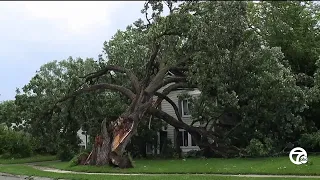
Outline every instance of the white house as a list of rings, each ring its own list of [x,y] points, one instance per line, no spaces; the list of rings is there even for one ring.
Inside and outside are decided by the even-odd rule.
[[[86,131],[84,131],[81,129],[79,130],[78,130],[77,134],[81,141],[79,145],[81,148],[86,149],[87,149],[87,146],[89,142],[88,139],[89,139],[89,135],[86,134]]]
[[[181,114],[182,121],[190,125],[192,122],[191,116],[189,108],[190,104],[187,99],[181,99],[179,101],[179,96],[183,94],[187,94],[193,97],[200,95],[201,93],[200,91],[196,89],[191,91],[183,89],[178,89],[180,90],[176,90],[169,93],[168,96],[173,102],[175,102]],[[189,133],[182,129],[179,130],[178,138],[180,146],[182,152],[187,152],[191,150],[199,150],[199,148],[192,139],[191,135]],[[163,142],[162,138],[166,138],[170,139],[173,143],[174,145],[175,138],[174,140],[175,134],[175,129],[172,125],[167,125],[167,127],[162,129],[163,130],[158,133],[158,141],[159,147],[156,152],[157,154],[159,153],[162,146],[161,142]],[[161,104],[161,110],[176,118],[177,118],[176,114],[172,106],[167,101],[163,100]],[[153,148],[149,146],[148,148],[147,146],[147,153],[149,154],[154,153]],[[169,86],[170,84],[160,89],[159,92],[162,92],[165,88]],[[200,124],[195,122],[194,126],[199,126]],[[154,97],[155,100],[158,97]]]
[[[190,102],[188,102],[188,99],[183,99],[179,98],[182,94],[187,94],[192,97],[197,97],[202,93],[197,89],[192,90],[188,89],[179,89],[169,93],[167,96],[176,104],[179,109],[180,114],[183,122],[187,124],[191,125],[192,120],[189,108],[190,106]],[[153,153],[159,154],[164,142],[166,138],[171,140],[174,145],[175,143],[175,129],[172,125],[167,125],[167,127],[162,129],[158,134],[158,148],[155,150],[152,146],[147,146],[147,154],[155,154]],[[182,129],[179,130],[178,138],[177,139],[181,142],[178,142],[183,153],[187,152],[191,150],[201,150],[195,143],[189,133]],[[164,100],[163,100],[160,107],[162,111],[166,112],[173,117],[177,118],[176,114],[171,104]],[[172,78],[175,74],[179,75],[183,75],[179,72],[169,72],[167,76]],[[162,92],[166,88],[172,84],[169,84],[163,87],[157,91]],[[192,125],[195,126],[200,126],[200,122],[197,122]],[[154,100],[158,99],[154,96]]]

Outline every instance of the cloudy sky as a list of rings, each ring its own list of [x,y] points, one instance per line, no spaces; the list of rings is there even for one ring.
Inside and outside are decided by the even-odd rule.
[[[20,1],[18,2],[0,2],[0,83],[0,101],[14,99],[16,88],[27,84],[34,74],[43,64],[53,60],[60,60],[68,58],[69,56],[86,58],[87,57],[97,58],[98,54],[101,53],[103,42],[110,39],[118,29],[123,29],[137,19],[144,16],[139,12],[143,7],[143,1],[133,2],[126,1],[122,2],[92,2],[88,1],[68,2],[52,2],[47,1],[37,2]]]

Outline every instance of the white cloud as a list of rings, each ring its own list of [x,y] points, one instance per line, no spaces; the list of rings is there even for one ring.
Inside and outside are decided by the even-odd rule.
[[[144,1],[129,1],[125,2],[113,1],[98,2],[92,1],[58,2],[44,1],[40,2],[22,1],[0,1],[0,77],[6,77],[7,73],[14,74],[3,81],[0,87],[0,100],[14,99],[15,92],[15,88],[25,86],[38,68],[43,64],[53,60],[61,60],[70,56],[86,58],[87,57],[96,57],[101,53],[103,42],[110,39],[117,29],[123,29],[129,24],[141,17],[140,11],[143,6]]]
[[[20,2],[0,2],[0,6],[4,5],[16,13],[23,13],[23,19],[34,20],[36,19],[41,20],[45,20],[53,24],[58,25],[59,29],[63,30],[64,32],[75,33],[87,33],[102,25],[104,26],[109,24],[112,17],[112,13],[116,11],[119,6],[125,2],[99,1],[66,1],[54,2],[50,1],[30,2],[18,1]]]

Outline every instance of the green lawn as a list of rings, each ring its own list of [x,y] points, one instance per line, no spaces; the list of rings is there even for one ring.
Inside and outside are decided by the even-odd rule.
[[[242,174],[276,174],[299,175],[320,175],[320,156],[308,156],[310,164],[297,166],[290,162],[288,157],[268,158],[226,159],[221,159],[217,158],[211,159],[197,159],[175,160],[137,160],[134,162],[135,168],[129,169],[124,169],[112,168],[107,166],[103,167],[89,166],[81,166],[69,167],[67,162],[39,162],[41,161],[56,160],[56,156],[34,156],[36,157],[22,159],[8,160],[0,160],[0,172],[19,175],[47,177],[58,179],[79,179],[94,180],[102,179],[123,180],[141,180],[148,179],[185,180],[232,180],[256,180],[260,179],[267,180],[296,179],[302,179],[300,178],[266,178],[232,177],[193,175],[190,173],[203,173]],[[68,174],[41,171],[20,163],[29,163],[31,162],[38,162],[37,165],[52,167],[65,170],[89,172],[105,172],[128,173],[186,173],[182,175],[162,175],[144,176],[140,175],[136,176],[123,176],[101,175],[96,175],[92,174],[88,175],[66,173]],[[304,178],[304,180],[310,180],[313,178]]]
[[[1,159],[0,157],[0,164],[15,164],[30,163],[35,162],[50,161],[57,160],[57,157],[55,156],[50,155],[46,156],[40,155],[36,155],[38,156],[29,157],[29,158],[13,159]]]
[[[44,166],[73,171],[90,172],[105,172],[128,173],[213,173],[236,174],[276,174],[299,175],[320,175],[320,156],[310,156],[309,159],[310,164],[302,165],[295,165],[291,163],[288,157],[266,158],[228,159],[220,159],[216,158],[210,159],[196,159],[176,160],[137,160],[134,162],[135,168],[127,169],[121,169],[104,166],[106,167],[86,166],[81,166],[69,167],[67,162],[47,162],[39,163],[39,165]]]
[[[48,177],[58,179],[68,179],[91,180],[106,180],[110,179],[115,180],[154,180],[158,179],[164,180],[162,179],[171,180],[226,180],[248,180],[246,179],[253,180],[273,180],[294,179],[302,179],[300,178],[259,178],[237,177],[222,177],[212,176],[190,175],[176,175],[146,176],[122,176],[100,175],[94,175],[72,174],[62,174],[50,172],[46,172],[34,169],[34,168],[26,166],[27,165],[0,165],[0,172],[1,172],[18,175],[36,176],[43,177]],[[304,178],[303,180],[314,180],[312,179]]]

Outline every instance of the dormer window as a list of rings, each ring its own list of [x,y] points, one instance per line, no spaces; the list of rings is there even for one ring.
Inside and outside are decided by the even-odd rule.
[[[181,103],[181,108],[182,112],[181,110],[182,114],[182,117],[189,117],[191,116],[190,111],[190,106],[191,108],[190,103],[188,99],[185,99],[181,101],[182,105]]]

